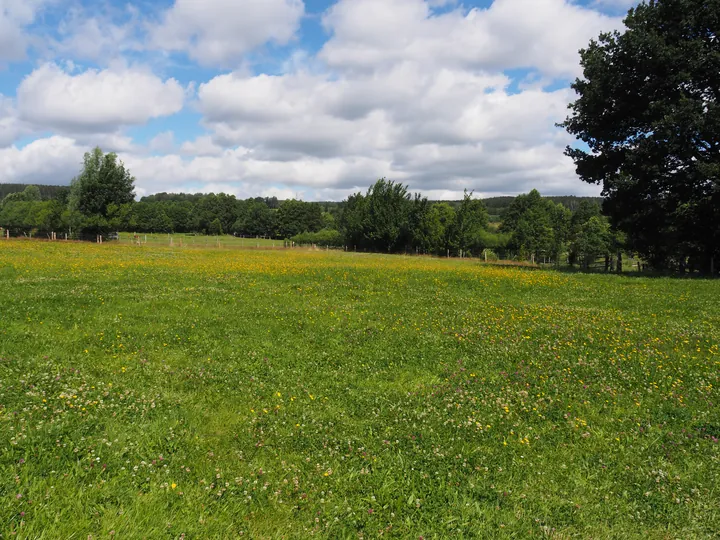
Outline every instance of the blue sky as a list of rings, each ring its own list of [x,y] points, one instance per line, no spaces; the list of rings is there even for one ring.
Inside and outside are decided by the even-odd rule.
[[[401,181],[437,199],[459,195],[465,187],[485,196],[522,193],[536,187],[545,194],[597,194],[597,188],[579,182],[562,149],[573,141],[553,125],[565,117],[567,103],[574,98],[568,84],[580,73],[577,50],[602,31],[622,28],[622,16],[634,2],[625,0],[195,0],[0,0],[0,182],[68,183],[77,172],[84,152],[96,145],[119,154],[135,176],[138,195],[164,191],[225,191],[243,197],[259,195],[295,196],[310,200],[339,200],[383,177]]]

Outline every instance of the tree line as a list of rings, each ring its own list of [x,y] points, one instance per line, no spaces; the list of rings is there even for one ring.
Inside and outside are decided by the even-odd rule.
[[[543,197],[536,191],[503,201],[502,224],[491,224],[486,203],[467,192],[461,201],[433,202],[417,193],[411,194],[405,185],[384,179],[377,180],[365,193],[356,193],[341,203],[316,203],[260,197],[243,200],[227,194],[154,194],[135,202],[134,179],[116,155],[97,148],[85,155],[82,170],[68,188],[54,190],[47,199],[37,186],[26,186],[23,190],[7,194],[0,203],[0,225],[16,234],[46,234],[65,230],[71,237],[105,235],[112,231],[163,233],[228,234],[291,240],[297,243],[339,247],[351,250],[391,253],[411,253],[462,257],[517,258],[557,264],[567,261],[587,267],[599,257],[605,256],[609,267],[620,245],[596,203],[583,199],[573,213],[567,206]]]
[[[157,194],[135,201],[134,178],[114,153],[105,154],[99,147],[85,154],[82,171],[67,187],[43,192],[36,186],[25,186],[23,190],[9,193],[0,201],[0,226],[17,234],[45,234],[54,231],[66,231],[71,237],[103,235],[116,231],[193,233],[214,235],[229,234],[275,238],[289,238],[302,233],[312,233],[336,226],[332,213],[324,212],[320,205],[294,200],[280,202],[275,198],[256,198],[238,201],[235,196],[224,194]]]

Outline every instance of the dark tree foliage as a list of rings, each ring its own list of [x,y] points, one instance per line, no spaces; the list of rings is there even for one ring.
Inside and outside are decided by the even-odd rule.
[[[222,193],[218,194],[211,193],[198,200],[195,209],[196,214],[199,221],[199,229],[209,234],[217,234],[209,231],[217,231],[217,226],[213,223],[217,218],[223,231],[230,231],[237,219],[239,204],[235,196]]]
[[[155,203],[139,202],[134,206],[133,213],[135,230],[142,232],[174,232],[175,226],[172,219],[167,214],[165,209],[171,205],[163,205]]]
[[[115,209],[123,205],[134,203],[134,179],[114,153],[104,154],[100,148],[96,147],[93,151],[85,154],[82,170],[78,176],[72,180],[68,201],[68,214],[65,220],[70,230],[81,231],[86,234],[105,234],[115,227],[110,212],[110,208]]]
[[[482,199],[482,200],[488,211],[489,215],[489,221],[499,223],[503,221],[505,213],[515,198],[507,195],[501,197],[494,197]],[[604,198],[598,197],[560,196],[548,196],[543,198],[545,198],[568,209],[573,212],[584,202],[591,203],[602,204]],[[451,201],[450,203],[455,207],[459,206],[459,202]]]
[[[422,222],[422,213],[427,210],[427,204],[418,196],[413,199],[406,186],[383,178],[370,187],[365,195],[358,193],[348,198],[340,216],[339,222],[348,246],[352,249],[383,252],[397,252],[413,248],[413,225]]]
[[[572,249],[575,256],[582,266],[586,271],[598,258],[608,254],[610,239],[610,230],[607,222],[601,215],[595,215],[590,217],[587,221],[580,223],[573,237],[573,242]]]
[[[457,213],[454,207],[450,203],[444,202],[434,204],[431,213],[431,226],[436,227],[435,232],[432,236],[436,240],[434,245],[428,250],[430,253],[445,254],[455,253],[457,248],[457,242],[454,235],[456,228]]]
[[[26,234],[34,232],[42,234],[61,229],[62,225],[62,215],[64,208],[57,200],[42,201],[36,200],[14,201],[10,200],[0,207],[0,223],[5,227],[16,233]]]
[[[416,193],[413,198],[409,211],[409,226],[411,233],[411,248],[424,253],[432,249],[434,244],[433,237],[434,233],[430,218],[432,209],[432,206],[428,199]]]
[[[272,236],[275,229],[273,212],[261,198],[246,200],[241,207],[236,221],[232,228],[232,232],[237,235],[254,237],[261,236]]]
[[[62,196],[62,193],[67,191],[69,186],[41,185],[36,185],[40,192],[41,198],[43,200],[55,199]],[[28,186],[27,184],[5,183],[0,183],[0,201],[10,194],[24,191]]]
[[[340,215],[340,227],[344,234],[347,245],[350,249],[364,248],[366,239],[365,232],[366,198],[361,193],[357,193],[348,197],[344,204],[343,209]]]
[[[684,268],[687,262],[709,272],[720,255],[720,66],[720,0],[657,0],[643,3],[628,12],[625,33],[604,33],[580,53],[584,76],[572,85],[580,98],[570,105],[571,113],[562,126],[586,144],[588,148],[568,148],[566,152],[574,161],[579,175],[586,182],[601,184],[606,201],[604,207],[613,224],[626,234],[629,247],[643,256],[656,268]]]
[[[451,254],[478,255],[484,248],[483,244],[488,238],[487,224],[488,214],[481,200],[471,198],[472,194],[466,193],[464,199],[458,203],[457,210],[447,203],[432,203],[419,194],[411,195],[403,184],[380,178],[364,195],[358,193],[347,198],[339,216],[338,223],[347,247],[360,250],[382,252],[412,252],[442,255]]]
[[[402,184],[382,179],[376,182],[368,191],[366,198],[365,235],[375,250],[391,252],[397,251],[406,246],[406,242],[409,238],[409,220],[411,196],[407,191],[407,187]]]
[[[264,203],[269,209],[274,210],[279,208],[280,202],[277,197],[258,197],[253,200],[259,203]]]
[[[543,198],[537,190],[533,190],[529,193],[521,195],[515,198],[506,210],[500,232],[511,235],[507,247],[521,258],[528,258],[536,260],[551,260],[559,263],[560,256],[564,251],[569,235],[571,212],[561,204],[557,204],[548,198]]]
[[[111,204],[119,205],[134,202],[134,179],[117,158],[116,154],[112,153],[104,154],[100,148],[96,148],[92,152],[85,153],[83,169],[79,175],[72,181],[70,199],[71,207],[86,216],[97,216],[103,218],[107,217],[107,207]]]
[[[171,222],[171,230],[174,232],[184,233],[198,231],[200,222],[195,212],[193,203],[188,200],[180,201],[171,201],[166,204],[161,204],[162,209]]]
[[[456,212],[455,221],[452,231],[452,236],[454,237],[457,249],[463,254],[470,252],[476,244],[478,236],[487,227],[488,221],[488,213],[486,208],[481,200],[472,198],[472,193],[468,193],[466,189],[462,202]]]
[[[291,199],[280,204],[275,216],[275,221],[276,233],[278,237],[288,239],[302,233],[311,233],[319,231],[323,228],[324,223],[322,215],[322,208],[317,204]]]
[[[587,222],[593,217],[598,217],[602,215],[601,207],[598,204],[583,202],[573,214],[570,223],[571,229],[575,230]]]
[[[145,196],[140,199],[141,202],[165,202],[169,201],[182,202],[188,201],[194,204],[207,195],[200,193],[191,194],[189,193],[171,193],[161,192],[153,195]]]
[[[0,201],[0,208],[6,205],[16,202],[26,202],[41,201],[41,195],[38,187],[34,185],[27,185],[23,191],[12,192]]]
[[[207,234],[212,235],[223,235],[223,230],[221,220],[218,218],[216,218],[210,222],[207,229]]]

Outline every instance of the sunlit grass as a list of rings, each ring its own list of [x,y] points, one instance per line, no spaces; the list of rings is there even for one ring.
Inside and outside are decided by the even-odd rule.
[[[261,238],[246,238],[227,235],[212,236],[176,233],[143,233],[123,232],[118,235],[117,244],[127,244],[175,247],[236,248],[277,248],[284,247],[284,240]]]
[[[542,536],[686,538],[713,536],[720,527],[718,511],[720,284],[714,281],[630,278],[484,266],[472,261],[301,251],[254,251],[104,244],[0,242],[0,529],[5,537],[182,537],[375,537]]]

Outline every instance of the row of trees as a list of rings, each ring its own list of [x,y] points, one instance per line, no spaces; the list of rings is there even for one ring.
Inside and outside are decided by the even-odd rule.
[[[356,250],[392,253],[405,252],[465,257],[485,255],[558,264],[565,262],[588,269],[603,258],[605,270],[622,269],[622,252],[628,245],[625,234],[619,228],[614,228],[597,203],[584,200],[575,205],[575,211],[540,195],[536,190],[511,199],[503,212],[499,229],[490,224],[484,203],[466,192],[462,200],[456,203],[432,202],[418,194],[411,194],[405,185],[380,179],[363,194],[358,192],[332,208],[334,213],[324,211],[322,203],[256,198],[243,201],[227,194],[160,194],[134,202],[133,179],[115,155],[96,150],[86,156],[83,170],[68,189],[57,191],[51,200],[43,200],[40,190],[35,185],[8,195],[0,202],[0,226],[23,231],[32,230],[37,233],[66,230],[70,233],[103,234],[109,231],[223,233],[289,239],[299,243],[335,246]]]
[[[456,207],[446,202],[433,203],[417,194],[411,195],[402,184],[380,180],[364,194],[358,193],[348,198],[340,212],[339,223],[341,233],[338,237],[351,249],[384,252],[413,251],[421,253],[452,256],[480,256],[489,251],[493,256],[548,263],[578,265],[587,270],[599,260],[606,270],[622,270],[622,255],[624,247],[624,234],[611,227],[609,220],[602,214],[600,204],[586,200],[580,201],[573,212],[564,205],[543,197],[535,190],[511,199],[498,229],[489,226],[488,213],[483,201],[474,198],[468,192]]]
[[[315,232],[334,225],[334,216],[324,212],[318,205],[295,200],[285,200],[275,208],[271,208],[267,201],[261,197],[238,201],[232,194],[210,194],[198,196],[194,202],[167,200],[153,201],[143,200],[134,204],[124,212],[119,229],[143,232],[166,232],[187,233],[196,232],[213,235],[226,234],[280,238],[289,238],[303,232]]]
[[[597,203],[582,201],[574,212],[562,205],[542,197],[534,190],[528,194],[520,195],[513,200],[504,215],[500,230],[508,234],[505,246],[507,252],[515,254],[519,258],[560,264],[564,256],[570,265],[578,264],[587,270],[599,259],[604,259],[605,270],[615,269],[622,270],[623,234],[612,228],[607,218],[602,215],[601,208]]]
[[[622,235],[611,228],[598,203],[582,200],[573,211],[563,205],[542,197],[536,190],[512,199],[503,214],[501,226],[497,230],[488,223],[488,212],[483,202],[468,192],[456,207],[446,202],[433,203],[417,194],[411,195],[405,186],[384,180],[377,181],[365,194],[358,193],[348,198],[341,210],[339,217],[340,238],[348,248],[382,252],[412,251],[419,253],[453,256],[477,256],[486,255],[559,264],[563,263],[578,264],[587,270],[599,259],[604,259],[605,270],[622,269]]]
[[[293,240],[297,243],[347,247],[354,250],[395,253],[400,251],[449,256],[478,256],[487,250],[500,257],[557,262],[568,254],[569,260],[587,266],[594,260],[615,250],[609,226],[598,205],[583,201],[574,213],[562,205],[541,197],[537,190],[510,200],[499,230],[488,224],[488,213],[484,203],[468,193],[458,203],[432,202],[418,194],[411,194],[403,184],[380,179],[365,194],[357,193],[333,208],[335,214],[323,211],[323,205],[293,200],[280,201],[260,198],[241,200],[227,194],[157,194],[137,202],[133,201],[133,179],[112,154],[105,155],[98,149],[86,156],[82,174],[74,180],[69,190],[58,191],[52,200],[43,200],[37,186],[28,186],[23,191],[8,195],[0,204],[0,225],[18,231],[39,233],[61,231],[100,234],[115,231],[201,233],[217,235],[226,233]]]
[[[134,179],[114,153],[105,154],[97,148],[85,155],[82,171],[72,182],[70,187],[53,191],[51,200],[44,199],[38,186],[28,186],[22,191],[8,194],[0,203],[0,226],[18,233],[49,233],[53,231],[65,231],[72,235],[87,235],[106,234],[112,231],[163,232],[218,234],[228,233],[249,236],[289,238],[298,234],[335,227],[335,219],[318,205],[290,199],[281,203],[276,199],[256,198],[243,201],[226,194],[202,194],[188,195],[157,194],[135,203]]]
[[[16,233],[27,233],[31,231],[41,234],[53,231],[67,231],[86,234],[105,234],[111,231],[123,231],[175,233],[230,234],[279,238],[288,238],[304,232],[314,232],[335,227],[335,218],[321,209],[319,205],[293,200],[284,201],[275,209],[271,209],[263,198],[240,200],[231,195],[221,194],[201,195],[196,202],[179,201],[109,203],[103,212],[87,212],[71,206],[67,191],[59,193],[56,199],[42,201],[35,186],[28,186],[26,190],[9,195],[0,203],[0,226],[10,229]]]
[[[488,222],[487,211],[481,200],[473,199],[472,194],[466,193],[457,210],[447,203],[432,203],[418,194],[411,195],[403,184],[380,179],[364,194],[358,193],[349,197],[342,208],[339,218],[339,225],[347,246],[359,250],[385,252],[413,251],[423,253],[463,255],[483,249],[479,240],[483,235],[491,234],[486,230]]]

